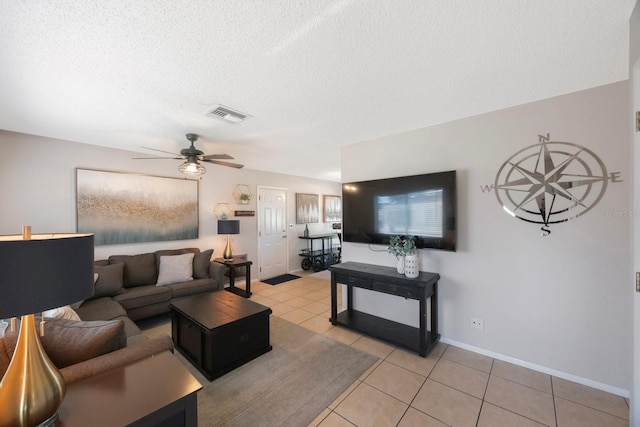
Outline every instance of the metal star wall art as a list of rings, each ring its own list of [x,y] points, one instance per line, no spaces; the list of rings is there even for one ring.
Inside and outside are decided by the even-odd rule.
[[[541,225],[540,229],[543,236],[551,234],[550,225],[565,222],[578,217],[590,211],[602,198],[609,182],[613,183],[620,182],[619,172],[608,173],[604,163],[593,151],[574,143],[569,142],[551,141],[549,134],[539,136],[539,143],[525,148],[517,152],[502,165],[496,176],[495,183],[491,186],[482,186],[483,191],[494,189],[498,201],[504,210],[511,215],[524,221]]]

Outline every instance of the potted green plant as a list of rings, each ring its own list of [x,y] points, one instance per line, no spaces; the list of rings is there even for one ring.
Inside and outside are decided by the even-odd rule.
[[[243,204],[248,204],[251,199],[251,195],[246,193],[241,193],[239,196],[240,203]]]
[[[388,252],[394,255],[398,260],[397,270],[399,274],[404,274],[404,258],[407,254],[416,251],[416,246],[414,237],[410,236],[405,237],[405,236],[394,235],[390,237]]]

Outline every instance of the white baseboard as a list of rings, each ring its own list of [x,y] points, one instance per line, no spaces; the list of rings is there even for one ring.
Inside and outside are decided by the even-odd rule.
[[[458,347],[477,353],[496,359],[550,375],[600,390],[626,398],[630,398],[630,391],[617,387],[567,373],[521,360],[508,356],[490,351],[460,342],[441,337],[440,342]]]

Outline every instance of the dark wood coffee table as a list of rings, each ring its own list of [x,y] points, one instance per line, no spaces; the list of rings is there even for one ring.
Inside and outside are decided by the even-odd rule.
[[[273,311],[269,308],[229,292],[215,292],[207,294],[178,299],[170,304],[172,323],[172,338],[176,349],[200,371],[207,379],[212,380],[271,350],[269,316]]]

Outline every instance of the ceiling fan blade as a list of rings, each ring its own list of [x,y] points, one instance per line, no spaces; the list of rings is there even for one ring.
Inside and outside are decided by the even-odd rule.
[[[161,153],[171,154],[176,156],[180,156],[180,154],[166,151],[152,148],[148,147],[140,147],[142,148],[154,151],[163,152]]]
[[[244,165],[234,163],[208,159],[202,159],[201,161],[229,167],[237,168],[239,169],[244,167]]]
[[[209,155],[206,155],[202,156],[202,159],[205,160],[215,159],[217,160],[226,159],[230,160],[234,159],[233,157],[227,154],[213,154]]]
[[[149,159],[153,160],[158,159],[170,159],[179,160],[183,160],[183,158],[181,157],[139,157],[137,158],[131,158],[134,159]]]

